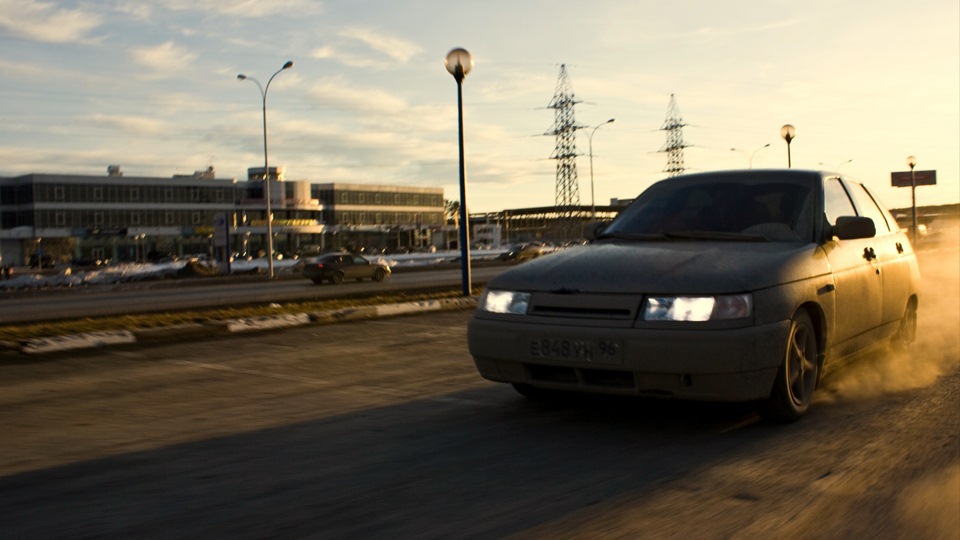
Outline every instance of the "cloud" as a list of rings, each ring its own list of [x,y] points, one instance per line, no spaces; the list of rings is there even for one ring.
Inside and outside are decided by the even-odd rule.
[[[80,9],[61,8],[57,4],[30,0],[0,0],[0,29],[4,29],[14,35],[29,40],[58,43],[81,42],[89,39],[88,34],[101,24],[102,19],[99,15]]]
[[[358,41],[377,52],[387,55],[395,62],[406,63],[422,50],[419,46],[411,42],[398,38],[387,36],[380,32],[364,28],[349,28],[341,31],[340,35],[346,38]]]
[[[205,12],[215,15],[253,19],[268,16],[288,13],[301,15],[323,13],[323,4],[314,0],[247,0],[227,2],[220,0],[167,0],[163,3],[165,8],[174,11],[196,11]]]
[[[406,101],[394,94],[386,90],[378,88],[363,88],[350,85],[344,78],[335,77],[314,85],[310,92],[312,98],[320,106],[326,108],[343,109],[349,111],[361,111],[367,114],[386,114],[391,115],[407,109],[408,105]]]
[[[151,47],[143,47],[132,50],[132,54],[135,60],[142,65],[149,68],[155,72],[151,78],[165,78],[172,72],[178,71],[183,65],[189,63],[197,58],[196,54],[192,53],[170,41]]]
[[[162,135],[170,132],[170,127],[164,122],[150,117],[115,115],[106,115],[99,114],[95,115],[89,115],[78,119],[89,127],[96,127],[128,133],[136,135]]]
[[[309,55],[313,58],[320,59],[332,59],[351,67],[364,68],[385,68],[407,63],[423,50],[415,43],[403,39],[385,35],[381,32],[366,28],[355,27],[341,30],[338,34],[342,41],[335,45],[325,45],[317,48]]]

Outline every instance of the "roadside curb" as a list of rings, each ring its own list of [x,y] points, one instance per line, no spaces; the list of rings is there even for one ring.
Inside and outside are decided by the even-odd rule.
[[[19,343],[1,343],[0,349],[32,356],[60,352],[116,346],[152,344],[185,339],[225,337],[232,334],[276,330],[305,326],[384,318],[438,311],[449,311],[475,309],[477,298],[469,297],[356,307],[309,313],[283,314],[184,324],[175,326],[132,330],[102,331],[41,338],[32,338]]]

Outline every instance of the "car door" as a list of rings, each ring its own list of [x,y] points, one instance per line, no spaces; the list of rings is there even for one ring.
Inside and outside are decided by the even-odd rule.
[[[348,267],[350,270],[349,277],[355,279],[360,279],[369,277],[369,262],[363,257],[356,255],[352,257]]]
[[[349,255],[341,255],[338,262],[338,269],[343,275],[345,279],[354,279],[355,277],[356,270],[354,266],[354,256],[347,254]]]
[[[917,266],[916,257],[904,231],[901,230],[892,217],[879,203],[864,185],[853,182],[847,182],[860,214],[873,218],[877,229],[877,235],[874,239],[873,248],[880,266],[883,299],[881,325],[897,325],[904,313],[908,301],[912,293],[913,282],[912,275]]]
[[[873,341],[877,327],[881,324],[883,304],[881,268],[876,253],[876,238],[840,239],[833,237],[826,240],[824,247],[834,278],[835,315],[833,341],[837,354],[842,355],[852,352]],[[835,225],[838,217],[845,216],[856,216],[856,210],[846,188],[840,180],[834,177],[824,181],[825,215],[830,226]]]

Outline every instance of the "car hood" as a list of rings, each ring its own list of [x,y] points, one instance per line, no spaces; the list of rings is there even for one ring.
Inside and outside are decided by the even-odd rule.
[[[762,289],[823,274],[829,271],[826,257],[816,244],[717,242],[631,242],[610,241],[575,247],[523,264],[490,280],[486,287],[494,289],[531,291],[611,293],[713,294],[735,293]]]

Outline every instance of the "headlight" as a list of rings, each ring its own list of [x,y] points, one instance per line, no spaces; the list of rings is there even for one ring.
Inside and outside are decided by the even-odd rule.
[[[496,313],[515,314],[521,315],[526,314],[530,299],[531,294],[509,291],[486,290],[481,297],[478,306],[480,310]]]
[[[643,319],[649,321],[698,321],[725,320],[745,318],[752,316],[753,303],[751,294],[710,296],[654,297],[648,297],[644,305]]]

